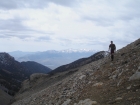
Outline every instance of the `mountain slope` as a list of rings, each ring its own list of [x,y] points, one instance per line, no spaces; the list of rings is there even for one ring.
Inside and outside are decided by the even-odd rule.
[[[23,62],[21,63],[15,60],[14,57],[11,56],[7,53],[0,53],[0,84],[4,86],[4,88],[0,88],[5,91],[11,95],[13,95],[20,89],[21,83],[24,80],[30,77],[31,74],[36,73],[46,73],[50,71],[52,69],[49,69],[49,68],[35,62]]]
[[[140,50],[140,39],[139,39],[134,42],[121,49],[116,52],[114,61],[112,63],[109,56],[106,57],[82,66],[64,72],[60,72],[53,75],[40,76],[40,78],[29,80],[24,81],[23,87],[27,87],[28,88],[22,88],[19,94],[15,97],[15,102],[11,105],[67,105],[140,105]],[[30,87],[29,89],[28,87],[29,85]]]
[[[0,84],[2,84],[8,89],[8,93],[12,95],[14,95],[16,91],[17,92],[19,90],[21,82],[26,79],[30,76],[26,70],[19,62],[15,61],[15,59],[7,53],[0,53]]]
[[[29,61],[25,62],[21,62],[21,65],[25,67],[23,68],[26,68],[30,73],[30,75],[34,73],[47,73],[51,71],[51,69],[45,66],[33,61]]]

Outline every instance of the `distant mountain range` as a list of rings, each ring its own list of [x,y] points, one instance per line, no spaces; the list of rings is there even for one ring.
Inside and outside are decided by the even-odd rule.
[[[50,50],[42,52],[23,52],[19,51],[9,52],[9,54],[13,56],[16,60],[20,62],[25,61],[34,61],[46,66],[52,69],[54,69],[60,66],[71,63],[72,62],[81,58],[89,57],[90,56],[97,52],[98,51],[93,50],[89,50],[83,49],[79,50],[73,49],[69,49],[65,50],[59,51],[54,50]]]

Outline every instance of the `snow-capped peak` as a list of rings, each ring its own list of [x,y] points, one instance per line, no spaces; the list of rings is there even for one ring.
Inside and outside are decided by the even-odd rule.
[[[64,50],[59,51],[61,52],[71,53],[74,52],[96,52],[96,50],[86,49],[68,49]]]

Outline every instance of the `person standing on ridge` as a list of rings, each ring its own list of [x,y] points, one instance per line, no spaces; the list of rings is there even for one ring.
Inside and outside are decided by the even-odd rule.
[[[114,51],[116,51],[116,48],[115,43],[114,45],[112,40],[110,45],[109,46],[109,50],[111,55],[111,59],[113,62],[114,58]]]

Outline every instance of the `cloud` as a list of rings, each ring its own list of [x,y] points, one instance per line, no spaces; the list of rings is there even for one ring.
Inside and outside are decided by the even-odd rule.
[[[0,34],[1,37],[0,38],[9,38],[16,37],[22,39],[23,39],[31,37],[31,35],[27,35],[33,30],[31,30],[23,25],[22,24],[22,20],[18,18],[14,18],[16,19],[2,20],[0,20],[0,24],[1,22],[0,26],[0,30],[2,34],[3,35]]]
[[[0,23],[0,29],[3,30],[9,30],[9,29],[13,31],[17,31],[18,29],[18,31],[22,30],[25,31],[23,30],[28,30],[28,28],[22,25],[22,21],[24,20],[16,18],[14,19],[4,20],[0,20],[1,25]]]
[[[0,21],[0,29],[1,35],[0,33],[0,38],[11,38],[15,37],[23,40],[24,39],[35,39],[39,37],[40,36],[52,35],[55,33],[51,32],[45,32],[37,30],[34,30],[29,27],[25,26],[22,22],[23,22],[23,19],[19,18],[13,18],[15,19],[1,20]],[[42,38],[43,40],[43,37],[41,37],[38,39]]]
[[[0,0],[0,9],[7,10],[13,9],[26,8],[41,8],[39,9],[43,8],[47,8],[50,3],[53,3],[59,5],[71,7],[71,6],[76,5],[77,1],[78,0],[67,0],[69,1],[63,0],[9,0],[11,1],[4,0]]]
[[[76,0],[49,0],[47,1],[52,2],[59,5],[66,6],[72,6],[77,4],[79,2]]]
[[[117,44],[118,48],[120,48],[125,45],[135,40],[140,37],[139,29],[140,25],[139,20],[140,22],[140,5],[139,7],[140,1],[138,0],[133,1],[127,0],[120,1],[106,0],[108,1],[102,0],[12,0],[8,1],[4,0],[0,0],[0,41],[4,43],[10,43],[6,45],[10,45],[14,42],[13,46],[21,43],[21,45],[26,45],[25,49],[28,50],[27,46],[31,48],[33,46],[38,46],[34,50],[44,50],[43,47],[50,49],[66,49],[70,48],[79,49],[86,48],[90,49],[95,48],[100,50],[108,49],[108,44],[110,44],[110,40],[113,40]],[[18,46],[17,49],[21,47]]]
[[[8,0],[0,0],[0,9],[5,9],[3,10],[12,9],[16,9],[18,6],[16,1],[14,0],[6,1]]]
[[[39,41],[48,42],[52,40],[50,37],[46,36],[42,36],[37,38],[36,37],[36,41],[38,41],[41,42]]]
[[[112,0],[105,1],[101,0],[102,2],[97,1],[93,0],[94,1],[90,0],[89,0],[85,2],[81,4],[80,8],[77,9],[77,13],[81,16],[81,20],[86,21],[90,21],[97,25],[98,26],[104,26],[104,27],[108,26],[112,26],[117,23],[115,22],[122,21],[127,21],[127,22],[140,17],[140,12],[137,10],[140,10],[140,6],[137,5],[140,3],[140,1],[138,0],[134,1],[130,1],[126,0],[119,2],[121,1],[110,1]],[[94,8],[91,8],[92,7]]]
[[[28,27],[23,26],[21,23],[22,20],[16,18],[14,19],[4,20],[0,20],[0,30],[2,34],[1,36],[0,34],[1,37],[0,38],[7,38],[18,37],[22,39],[22,38],[31,37],[23,34],[25,31],[29,31],[30,30],[26,28]]]
[[[8,31],[6,32],[3,33],[5,34],[0,34],[0,39],[7,39],[14,38],[25,39],[31,37],[30,35],[19,35],[21,34],[15,35],[18,33],[14,32],[12,33],[14,34],[11,34],[12,32],[9,33]]]

